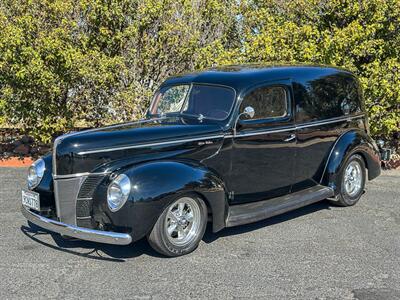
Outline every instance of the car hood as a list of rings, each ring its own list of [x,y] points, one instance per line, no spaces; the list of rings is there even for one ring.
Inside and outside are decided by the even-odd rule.
[[[151,119],[100,128],[65,135],[58,138],[55,143],[54,157],[56,161],[53,171],[57,175],[63,175],[87,172],[92,172],[115,161],[132,159],[136,162],[173,156],[188,156],[188,152],[192,154],[201,148],[202,156],[195,159],[203,159],[217,151],[223,138],[223,131],[220,125],[195,122],[181,118],[173,117],[174,118]],[[205,151],[204,146],[210,146],[209,151]]]

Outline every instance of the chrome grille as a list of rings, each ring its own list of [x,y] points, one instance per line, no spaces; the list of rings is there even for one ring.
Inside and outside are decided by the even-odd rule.
[[[91,216],[92,209],[94,192],[103,179],[104,179],[105,175],[101,174],[102,175],[89,175],[84,181],[81,186],[76,203],[76,221],[78,226],[83,227],[92,228],[92,214]]]
[[[76,215],[78,219],[81,218],[83,218],[90,217],[91,213],[92,205],[92,199],[79,199],[77,200],[76,209]]]
[[[77,197],[82,184],[87,177],[88,176],[80,176],[82,177],[77,177],[65,179],[58,179],[54,180],[55,201],[56,205],[57,215],[60,221],[72,225],[76,225],[76,207]]]
[[[92,198],[95,190],[98,186],[105,176],[106,175],[90,175],[84,182],[79,192],[78,198]]]

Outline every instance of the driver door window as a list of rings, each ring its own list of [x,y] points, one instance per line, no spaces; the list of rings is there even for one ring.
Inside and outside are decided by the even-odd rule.
[[[258,88],[246,95],[241,105],[241,112],[245,107],[249,106],[253,107],[255,111],[255,115],[252,120],[268,119],[281,118],[288,116],[288,100],[287,93],[286,89],[280,86],[270,86]]]

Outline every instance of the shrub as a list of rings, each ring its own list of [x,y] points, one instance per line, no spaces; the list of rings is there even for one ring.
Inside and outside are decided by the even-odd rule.
[[[218,0],[163,0],[112,0],[3,0],[0,4],[0,120],[21,128],[42,141],[50,141],[55,133],[68,130],[76,126],[95,126],[134,119],[143,116],[152,93],[165,78],[173,74],[216,65],[255,62],[305,62],[345,67],[358,75],[364,88],[373,136],[389,138],[400,129],[400,2],[396,0],[283,0],[244,0],[238,1]]]
[[[399,131],[400,117],[400,2],[396,0],[362,0],[358,1],[348,0],[335,0],[331,1],[317,0],[297,0],[287,1],[271,0],[263,1],[250,0],[241,2],[241,47],[232,51],[224,53],[217,59],[217,63],[269,62],[305,62],[315,64],[325,64],[343,67],[355,73],[359,77],[364,89],[366,105],[370,118],[370,127],[373,135],[390,139],[394,133]]]
[[[4,0],[0,4],[0,114],[4,121],[24,129],[42,141],[48,142],[56,132],[72,129],[74,125],[95,126],[140,118],[144,113],[151,95],[166,76],[195,68],[200,58],[204,58],[203,48],[208,47],[207,54],[212,55],[211,44],[223,49],[228,41],[229,27],[234,26],[235,14],[230,1],[189,1],[122,0],[118,1],[88,0]]]

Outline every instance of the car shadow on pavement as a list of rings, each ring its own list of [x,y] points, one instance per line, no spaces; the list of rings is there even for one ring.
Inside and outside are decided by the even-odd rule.
[[[136,242],[130,245],[124,246],[104,244],[70,238],[65,238],[55,233],[46,230],[32,223],[28,222],[28,226],[21,226],[21,230],[23,234],[38,243],[53,249],[75,255],[85,257],[91,259],[118,262],[123,262],[127,259],[138,257],[142,255],[147,255],[157,257],[164,257],[156,252],[150,247],[145,239]],[[43,235],[50,235],[54,242],[48,242],[39,237]]]
[[[238,226],[234,227],[226,228],[216,233],[212,233],[212,226],[208,226],[207,230],[202,240],[207,243],[211,243],[218,239],[218,238],[235,235],[239,235],[245,233],[260,229],[261,228],[274,225],[283,222],[290,220],[325,209],[329,209],[333,205],[325,200],[291,211],[263,220],[253,223]]]
[[[28,222],[28,226],[21,226],[22,233],[34,241],[40,244],[59,251],[91,259],[118,262],[124,262],[128,259],[135,258],[144,255],[166,258],[168,258],[159,254],[151,248],[145,238],[127,246],[110,245],[74,239],[66,239],[55,233],[46,230],[32,223]],[[330,204],[326,201],[322,201],[287,213],[254,223],[230,228],[226,228],[217,233],[213,233],[209,225],[203,239],[204,243],[211,243],[215,241],[219,238],[234,235],[238,235],[260,229],[263,227],[270,226],[321,210],[330,208]],[[50,235],[55,243],[47,242],[39,237],[43,235]]]

